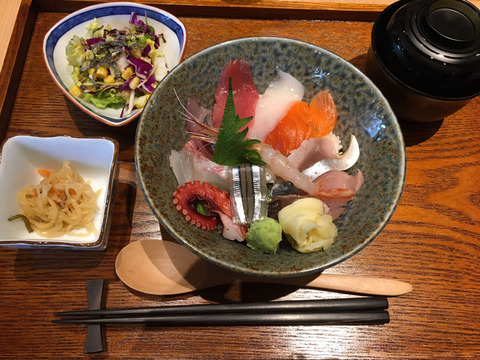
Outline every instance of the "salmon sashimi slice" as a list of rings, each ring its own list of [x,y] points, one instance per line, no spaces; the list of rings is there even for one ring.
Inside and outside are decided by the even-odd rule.
[[[335,103],[329,91],[321,91],[314,96],[309,105],[305,102],[301,101],[296,102],[287,112],[277,125],[266,137],[264,142],[269,145],[274,149],[287,156],[301,145],[304,140],[323,137],[331,133],[335,126],[337,115]]]
[[[215,94],[215,103],[213,111],[213,126],[219,128],[222,121],[229,88],[229,78],[232,77],[233,98],[236,112],[241,119],[256,115],[255,111],[259,98],[259,94],[253,81],[249,64],[246,60],[240,59],[232,59],[222,70],[217,86]]]
[[[313,136],[312,128],[309,126],[310,120],[310,109],[307,103],[300,101],[296,101],[290,108],[282,119],[272,131],[265,138],[264,142],[281,153],[286,156],[301,145],[304,139],[309,138]]]
[[[332,132],[335,126],[337,117],[337,113],[335,104],[332,96],[330,92],[325,90],[318,93],[313,97],[309,105],[311,114],[311,118],[310,118],[312,122],[311,127],[315,128],[315,138],[325,136]]]

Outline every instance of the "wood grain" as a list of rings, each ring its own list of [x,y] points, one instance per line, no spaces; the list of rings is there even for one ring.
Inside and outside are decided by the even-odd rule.
[[[422,125],[402,124],[407,150],[407,175],[403,194],[397,210],[383,232],[360,253],[325,272],[397,278],[414,284],[414,292],[390,301],[391,323],[381,326],[208,327],[202,328],[185,327],[157,328],[137,326],[109,326],[106,330],[108,352],[89,356],[93,358],[232,359],[308,359],[331,358],[366,359],[480,359],[480,344],[478,336],[480,329],[480,284],[477,273],[480,256],[480,141],[480,99],[476,98],[463,109],[439,123]],[[86,326],[50,324],[54,312],[86,308],[85,280],[103,278],[107,283],[107,307],[120,307],[236,301],[292,300],[340,297],[349,295],[273,285],[250,285],[215,288],[188,295],[164,297],[149,296],[127,289],[114,274],[115,255],[128,243],[144,238],[172,240],[153,215],[137,183],[133,158],[135,123],[119,128],[111,128],[83,114],[65,98],[50,79],[43,63],[41,48],[44,34],[66,13],[41,10],[36,15],[11,110],[7,112],[6,137],[21,134],[39,135],[110,136],[120,142],[120,175],[108,248],[105,252],[92,253],[63,251],[0,249],[0,346],[2,358],[82,358]],[[311,42],[333,51],[363,70],[370,37],[372,22],[348,21],[313,21],[249,18],[181,16],[189,32],[186,57],[208,46],[234,37],[260,35],[287,36]],[[2,78],[0,89],[11,80]],[[258,1],[251,6],[265,5],[269,2]]]
[[[20,0],[4,0],[2,4],[3,6],[3,11],[0,12],[0,71],[3,64],[7,50],[9,42],[10,41],[20,5]]]

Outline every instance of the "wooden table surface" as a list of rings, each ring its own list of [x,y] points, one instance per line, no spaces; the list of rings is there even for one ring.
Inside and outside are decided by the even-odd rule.
[[[145,295],[129,289],[116,276],[114,266],[116,255],[127,244],[142,239],[170,239],[151,211],[137,183],[133,158],[136,122],[114,129],[87,116],[70,103],[49,77],[42,58],[42,40],[49,28],[69,12],[94,1],[65,1],[61,3],[46,1],[23,1],[13,33],[23,40],[8,49],[0,82],[0,119],[1,139],[21,134],[36,135],[109,136],[120,142],[120,174],[108,247],[105,252],[81,252],[0,248],[0,358],[91,358],[236,359],[317,359],[321,358],[370,359],[480,359],[480,283],[477,272],[480,256],[480,98],[475,99],[463,109],[439,123],[418,125],[402,124],[407,150],[407,172],[404,190],[400,203],[389,223],[376,239],[357,255],[325,272],[397,278],[414,284],[414,292],[390,300],[391,323],[382,326],[176,327],[158,328],[128,325],[106,327],[107,352],[83,355],[86,326],[52,324],[53,312],[86,308],[85,280],[105,279],[107,286],[106,307],[120,307],[241,301],[315,299],[351,296],[322,291],[279,286],[237,285],[166,297]],[[363,70],[372,26],[372,16],[382,9],[318,11],[318,2],[309,1],[202,1],[162,2],[161,5],[180,16],[188,31],[187,57],[210,45],[237,37],[261,35],[286,36],[307,41],[335,52]],[[284,6],[292,10],[270,12],[265,4]],[[341,22],[342,15],[351,20]],[[246,16],[253,8],[254,16]]]

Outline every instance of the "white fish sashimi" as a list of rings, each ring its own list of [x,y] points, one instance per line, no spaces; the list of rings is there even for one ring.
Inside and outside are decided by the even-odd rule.
[[[291,152],[287,158],[298,170],[303,172],[303,170],[311,166],[321,160],[328,159],[336,159],[340,158],[339,152],[343,147],[339,138],[339,137],[332,133],[320,138],[312,138],[303,141],[299,147]]]
[[[181,151],[171,150],[171,153],[169,157],[170,165],[179,184],[180,185],[184,185],[185,183],[197,180],[201,182],[207,182],[212,185],[214,185],[223,190],[229,190],[228,177],[228,167],[214,163],[214,162],[207,158],[195,147],[195,143],[189,140]]]
[[[171,150],[171,153],[169,157],[170,165],[179,185],[183,185],[187,182],[192,181],[193,175],[193,156],[185,151],[181,151]]]
[[[284,72],[277,68],[277,76],[270,84],[263,95],[261,95],[257,103],[255,115],[252,121],[248,124],[249,130],[247,137],[251,139],[256,139],[263,141],[269,132],[273,130],[275,127],[285,115],[294,102],[302,100],[304,95],[304,85],[288,73]]]

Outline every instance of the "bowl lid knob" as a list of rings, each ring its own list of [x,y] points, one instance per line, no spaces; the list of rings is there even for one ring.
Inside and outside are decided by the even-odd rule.
[[[480,33],[480,12],[469,3],[455,0],[439,0],[434,2],[426,9],[426,13],[420,19],[420,26],[424,32],[428,35],[429,40],[446,49],[464,49],[474,44],[479,39]]]

